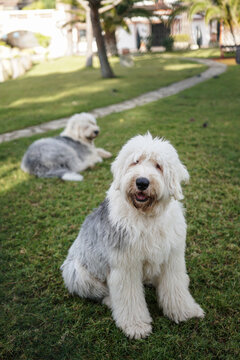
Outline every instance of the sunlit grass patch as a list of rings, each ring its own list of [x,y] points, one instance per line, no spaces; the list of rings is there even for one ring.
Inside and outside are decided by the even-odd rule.
[[[152,54],[134,57],[134,66],[131,68],[127,68],[120,65],[118,57],[111,59],[112,65],[117,77],[112,79],[102,79],[100,74],[98,60],[95,59],[93,69],[84,69],[85,61],[84,57],[70,57],[53,60],[36,65],[27,73],[23,76],[17,79],[5,82],[0,84],[0,133],[6,132],[72,115],[77,112],[89,111],[95,108],[117,103],[134,97],[144,93],[200,73],[206,68],[202,65],[198,64],[191,64],[187,61],[182,61],[175,58],[165,58],[159,54]],[[173,69],[176,65],[180,65],[177,72]],[[165,65],[173,67],[166,70]]]
[[[185,63],[181,64],[169,65],[164,66],[164,69],[167,70],[176,71],[180,71],[184,69],[189,69],[198,68],[198,64],[183,64]]]

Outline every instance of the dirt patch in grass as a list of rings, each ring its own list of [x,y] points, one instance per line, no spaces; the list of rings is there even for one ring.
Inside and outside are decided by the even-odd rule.
[[[236,63],[236,59],[234,58],[213,58],[212,60],[216,61],[217,62],[223,63],[223,64],[232,66],[237,65],[239,64]]]

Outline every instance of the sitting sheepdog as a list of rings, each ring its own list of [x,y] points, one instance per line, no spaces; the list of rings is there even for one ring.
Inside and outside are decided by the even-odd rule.
[[[111,308],[113,316],[118,327],[130,338],[144,338],[152,332],[151,324],[152,320],[145,300],[143,283],[152,284],[156,289],[159,306],[163,309],[163,313],[176,322],[185,321],[193,317],[203,317],[204,313],[200,306],[195,302],[189,291],[189,278],[187,274],[184,255],[185,250],[186,226],[183,208],[179,200],[183,199],[181,181],[189,181],[189,175],[184,165],[180,162],[177,152],[169,142],[158,138],[153,138],[149,133],[144,136],[136,136],[126,143],[113,163],[112,170],[114,179],[103,203],[86,218],[77,238],[71,247],[67,257],[61,268],[65,284],[70,293],[75,293],[81,297],[100,300]]]
[[[22,160],[21,167],[23,171],[33,174],[39,177],[58,177],[63,180],[78,181],[82,180],[83,176],[77,173],[85,170],[86,168],[93,167],[97,162],[102,162],[102,158],[107,158],[111,157],[111,153],[99,148],[95,148],[94,144],[94,140],[99,133],[99,128],[93,115],[86,113],[79,113],[81,114],[76,114],[70,118],[65,129],[59,136],[52,138],[46,138],[35,141],[28,149]]]

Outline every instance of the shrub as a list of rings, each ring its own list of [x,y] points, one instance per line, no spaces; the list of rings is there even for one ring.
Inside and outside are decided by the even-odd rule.
[[[189,44],[190,38],[188,34],[187,34],[177,34],[173,36],[175,42],[188,42]]]
[[[152,36],[151,35],[147,37],[146,40],[146,45],[147,51],[151,52],[149,51],[151,51],[152,43]]]
[[[4,40],[0,40],[0,46],[10,47]]]
[[[168,36],[170,37],[165,38],[163,42],[163,45],[166,49],[166,51],[171,51],[173,50],[174,38],[172,36]]]
[[[50,43],[51,37],[43,35],[40,33],[36,33],[34,34],[40,46],[45,47],[43,48],[47,48],[48,47]]]

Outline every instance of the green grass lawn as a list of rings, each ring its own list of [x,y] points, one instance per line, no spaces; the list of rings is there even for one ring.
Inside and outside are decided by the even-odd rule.
[[[54,60],[36,65],[27,73],[23,76],[17,79],[8,81],[0,84],[0,133],[6,132],[72,115],[77,112],[89,111],[95,108],[117,103],[144,93],[197,74],[203,71],[205,67],[199,64],[173,58],[168,58],[164,57],[160,54],[145,55],[134,57],[134,67],[127,68],[120,65],[118,59],[112,59],[112,66],[117,77],[113,79],[102,79],[100,73],[97,62],[94,69],[88,69],[84,68],[84,57],[71,57]]]
[[[153,334],[145,340],[129,340],[117,329],[109,311],[105,306],[70,295],[64,287],[59,268],[66,256],[68,249],[76,237],[85,216],[103,200],[112,178],[110,171],[111,160],[104,161],[93,169],[84,172],[85,180],[81,183],[63,182],[57,179],[40,179],[29,176],[19,169],[21,158],[28,145],[39,136],[14,141],[0,145],[0,179],[1,259],[1,277],[0,281],[1,311],[0,358],[4,360],[77,360],[108,359],[115,360],[130,359],[153,360],[172,359],[196,360],[219,359],[237,359],[239,355],[239,277],[239,230],[238,226],[239,194],[239,109],[240,89],[238,80],[240,71],[239,66],[232,66],[222,75],[178,94],[130,111],[111,115],[98,121],[103,131],[95,143],[113,152],[114,157],[126,140],[135,135],[150,130],[153,135],[163,136],[171,141],[178,151],[181,159],[186,165],[191,176],[190,185],[184,186],[186,213],[188,228],[186,262],[191,281],[190,288],[193,295],[206,312],[204,320],[194,319],[177,325],[164,316],[157,306],[155,293],[151,288],[146,288],[146,298],[153,320]]]
[[[220,56],[220,48],[205,48],[207,49],[202,48],[204,49],[190,50],[181,50],[175,51],[170,54],[173,56],[178,56],[180,55],[184,57],[188,57],[203,58],[219,58]]]

